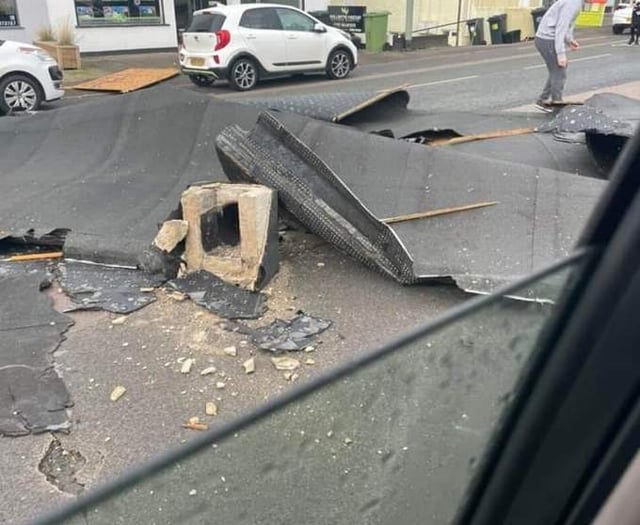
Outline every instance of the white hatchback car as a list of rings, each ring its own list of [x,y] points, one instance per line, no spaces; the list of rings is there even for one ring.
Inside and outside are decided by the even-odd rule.
[[[260,79],[285,75],[322,72],[332,79],[343,79],[357,66],[358,52],[348,33],[323,24],[303,11],[282,5],[266,4],[247,4],[231,6],[218,5],[194,12],[192,22],[183,35],[179,55],[180,68],[197,86],[209,86],[217,79],[228,79],[231,86],[238,90],[245,91],[254,88]]]
[[[35,46],[19,42],[0,40],[0,113],[6,113],[18,111],[30,111],[37,110],[44,101],[52,101],[60,98],[65,94],[61,88],[63,75],[55,60],[43,50]]]
[[[632,7],[630,3],[619,3],[616,7],[613,13],[612,22],[612,30],[614,34],[622,34],[625,29],[629,29],[631,25],[632,11]]]

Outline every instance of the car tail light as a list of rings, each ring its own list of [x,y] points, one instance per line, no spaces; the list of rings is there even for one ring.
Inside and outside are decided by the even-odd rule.
[[[216,44],[214,50],[217,51],[224,48],[230,43],[231,39],[231,33],[227,30],[221,30],[216,33]]]

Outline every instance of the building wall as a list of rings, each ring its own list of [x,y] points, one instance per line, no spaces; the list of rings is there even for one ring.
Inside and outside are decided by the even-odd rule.
[[[85,28],[76,27],[77,42],[82,52],[102,52],[153,49],[177,48],[177,38],[175,24],[175,14],[173,0],[161,0],[164,12],[164,24],[160,26],[142,26]],[[54,28],[60,23],[69,20],[76,26],[75,6],[73,0],[17,0],[20,28],[0,28],[0,39],[15,40],[25,42],[31,42],[36,39],[36,32],[38,28],[48,25]]]
[[[36,38],[35,32],[40,27],[48,25],[48,11],[45,1],[23,0],[17,0],[17,7],[19,28],[12,28],[0,27],[0,39],[7,40],[11,40],[28,43],[33,42]]]
[[[159,26],[99,27],[77,27],[77,42],[80,47],[81,52],[98,52],[172,48],[177,47],[177,35],[175,23],[175,13],[173,0],[161,0],[164,14],[164,25]],[[69,19],[76,23],[75,6],[73,0],[40,0],[47,3],[52,26]]]
[[[458,7],[458,0],[414,0],[414,30],[455,23],[457,19]],[[461,9],[461,16],[463,20],[480,17],[485,18],[498,14],[506,13],[508,9],[524,9],[528,10],[542,5],[543,0],[462,0]],[[406,0],[329,0],[329,5],[351,5],[366,6],[368,11],[387,11],[391,13],[389,21],[389,31],[393,33],[405,33],[405,16]],[[447,32],[455,30],[455,25],[451,25],[434,31],[437,32]]]

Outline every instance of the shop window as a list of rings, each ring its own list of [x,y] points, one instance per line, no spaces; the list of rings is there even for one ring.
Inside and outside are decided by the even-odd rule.
[[[16,4],[16,0],[0,0],[0,28],[9,27],[16,27],[19,25],[18,20],[17,8]]]
[[[151,25],[163,23],[161,7],[161,0],[75,0],[76,12],[79,26],[132,25]]]

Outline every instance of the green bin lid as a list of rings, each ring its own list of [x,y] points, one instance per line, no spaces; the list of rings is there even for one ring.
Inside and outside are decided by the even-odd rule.
[[[380,12],[368,12],[362,16],[366,18],[382,17],[389,16],[391,13],[387,11],[384,11]]]

